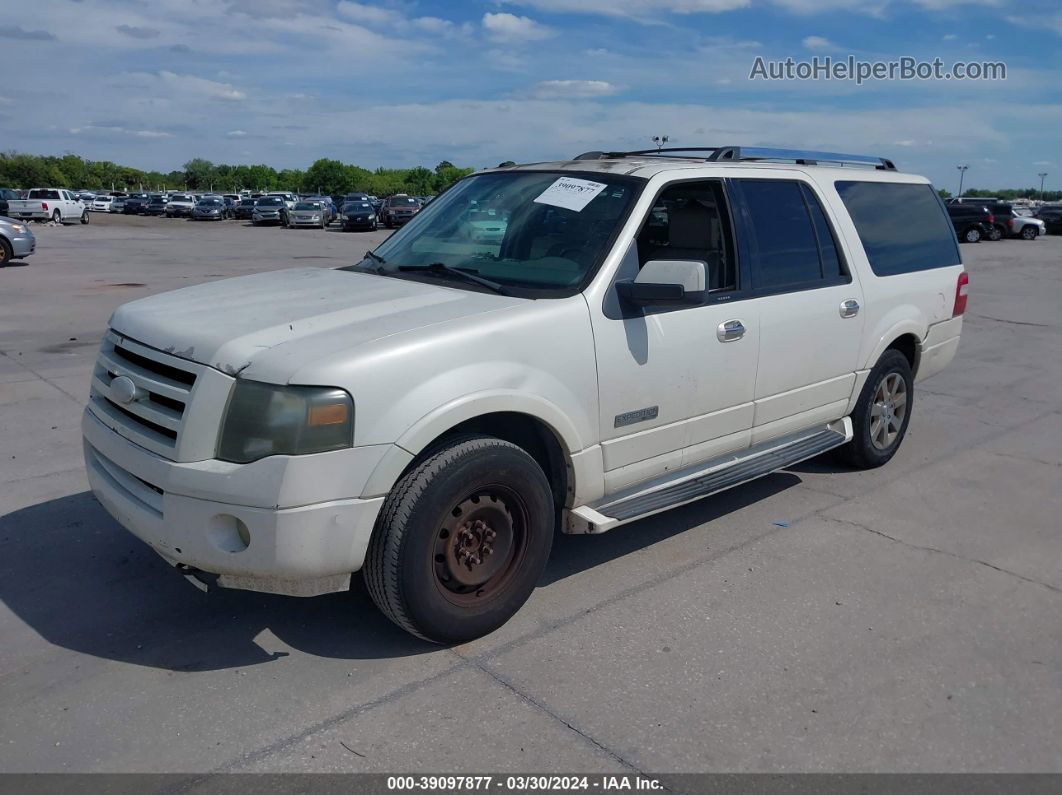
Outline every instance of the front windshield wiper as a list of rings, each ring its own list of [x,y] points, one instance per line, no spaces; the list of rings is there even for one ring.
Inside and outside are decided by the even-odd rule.
[[[384,275],[385,273],[383,266],[387,262],[384,258],[370,250],[367,250],[363,259],[370,259],[378,263],[370,268],[377,274]]]
[[[499,294],[506,295],[511,295],[501,284],[476,275],[475,269],[465,268],[456,268],[440,262],[423,265],[398,265],[398,271],[415,272],[427,272],[435,274],[455,276],[469,282],[481,285]]]

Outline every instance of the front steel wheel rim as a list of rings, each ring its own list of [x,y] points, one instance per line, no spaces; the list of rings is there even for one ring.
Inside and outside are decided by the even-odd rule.
[[[527,550],[529,514],[525,501],[513,490],[501,485],[492,485],[479,489],[457,504],[448,512],[436,531],[433,549],[432,568],[437,588],[446,600],[459,607],[471,607],[484,603],[506,588],[522,565]]]
[[[875,449],[886,450],[894,444],[900,433],[907,415],[908,401],[907,383],[900,374],[895,372],[889,374],[882,379],[875,393],[871,408],[870,438]]]

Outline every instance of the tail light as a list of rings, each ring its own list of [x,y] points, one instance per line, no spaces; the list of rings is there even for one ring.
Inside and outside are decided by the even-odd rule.
[[[968,297],[967,293],[968,289],[969,279],[968,273],[964,271],[958,275],[953,313],[953,317],[962,316],[966,310]]]
[[[1014,219],[1010,217],[1007,221],[1007,225],[1008,229],[1013,230]]]
[[[993,214],[989,214],[987,219],[989,224],[994,224],[995,222],[995,218]]]
[[[48,204],[44,202],[42,202],[42,209],[46,211],[49,209]]]

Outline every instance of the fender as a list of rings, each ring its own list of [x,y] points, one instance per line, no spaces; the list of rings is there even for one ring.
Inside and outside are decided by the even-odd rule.
[[[890,344],[899,337],[908,334],[913,335],[920,344],[924,340],[927,332],[927,324],[922,320],[911,317],[909,313],[913,308],[909,306],[901,306],[889,312],[878,324],[878,329],[886,329],[882,331],[874,331],[868,334],[868,344],[871,344],[870,351],[863,361],[862,369],[867,370],[871,369]]]
[[[405,431],[379,463],[365,485],[362,496],[379,496],[387,493],[411,461],[433,441],[447,431],[463,422],[486,414],[504,412],[525,414],[542,422],[554,432],[567,456],[582,450],[584,443],[576,427],[564,413],[551,402],[538,396],[507,390],[497,389],[475,393],[458,398],[430,412]]]

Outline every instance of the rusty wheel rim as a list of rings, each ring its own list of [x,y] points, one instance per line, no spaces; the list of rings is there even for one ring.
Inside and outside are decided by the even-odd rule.
[[[521,565],[527,545],[528,510],[518,494],[504,486],[496,485],[478,490],[454,506],[446,515],[436,532],[432,563],[436,584],[444,598],[457,606],[468,607],[483,603],[505,588]]]

